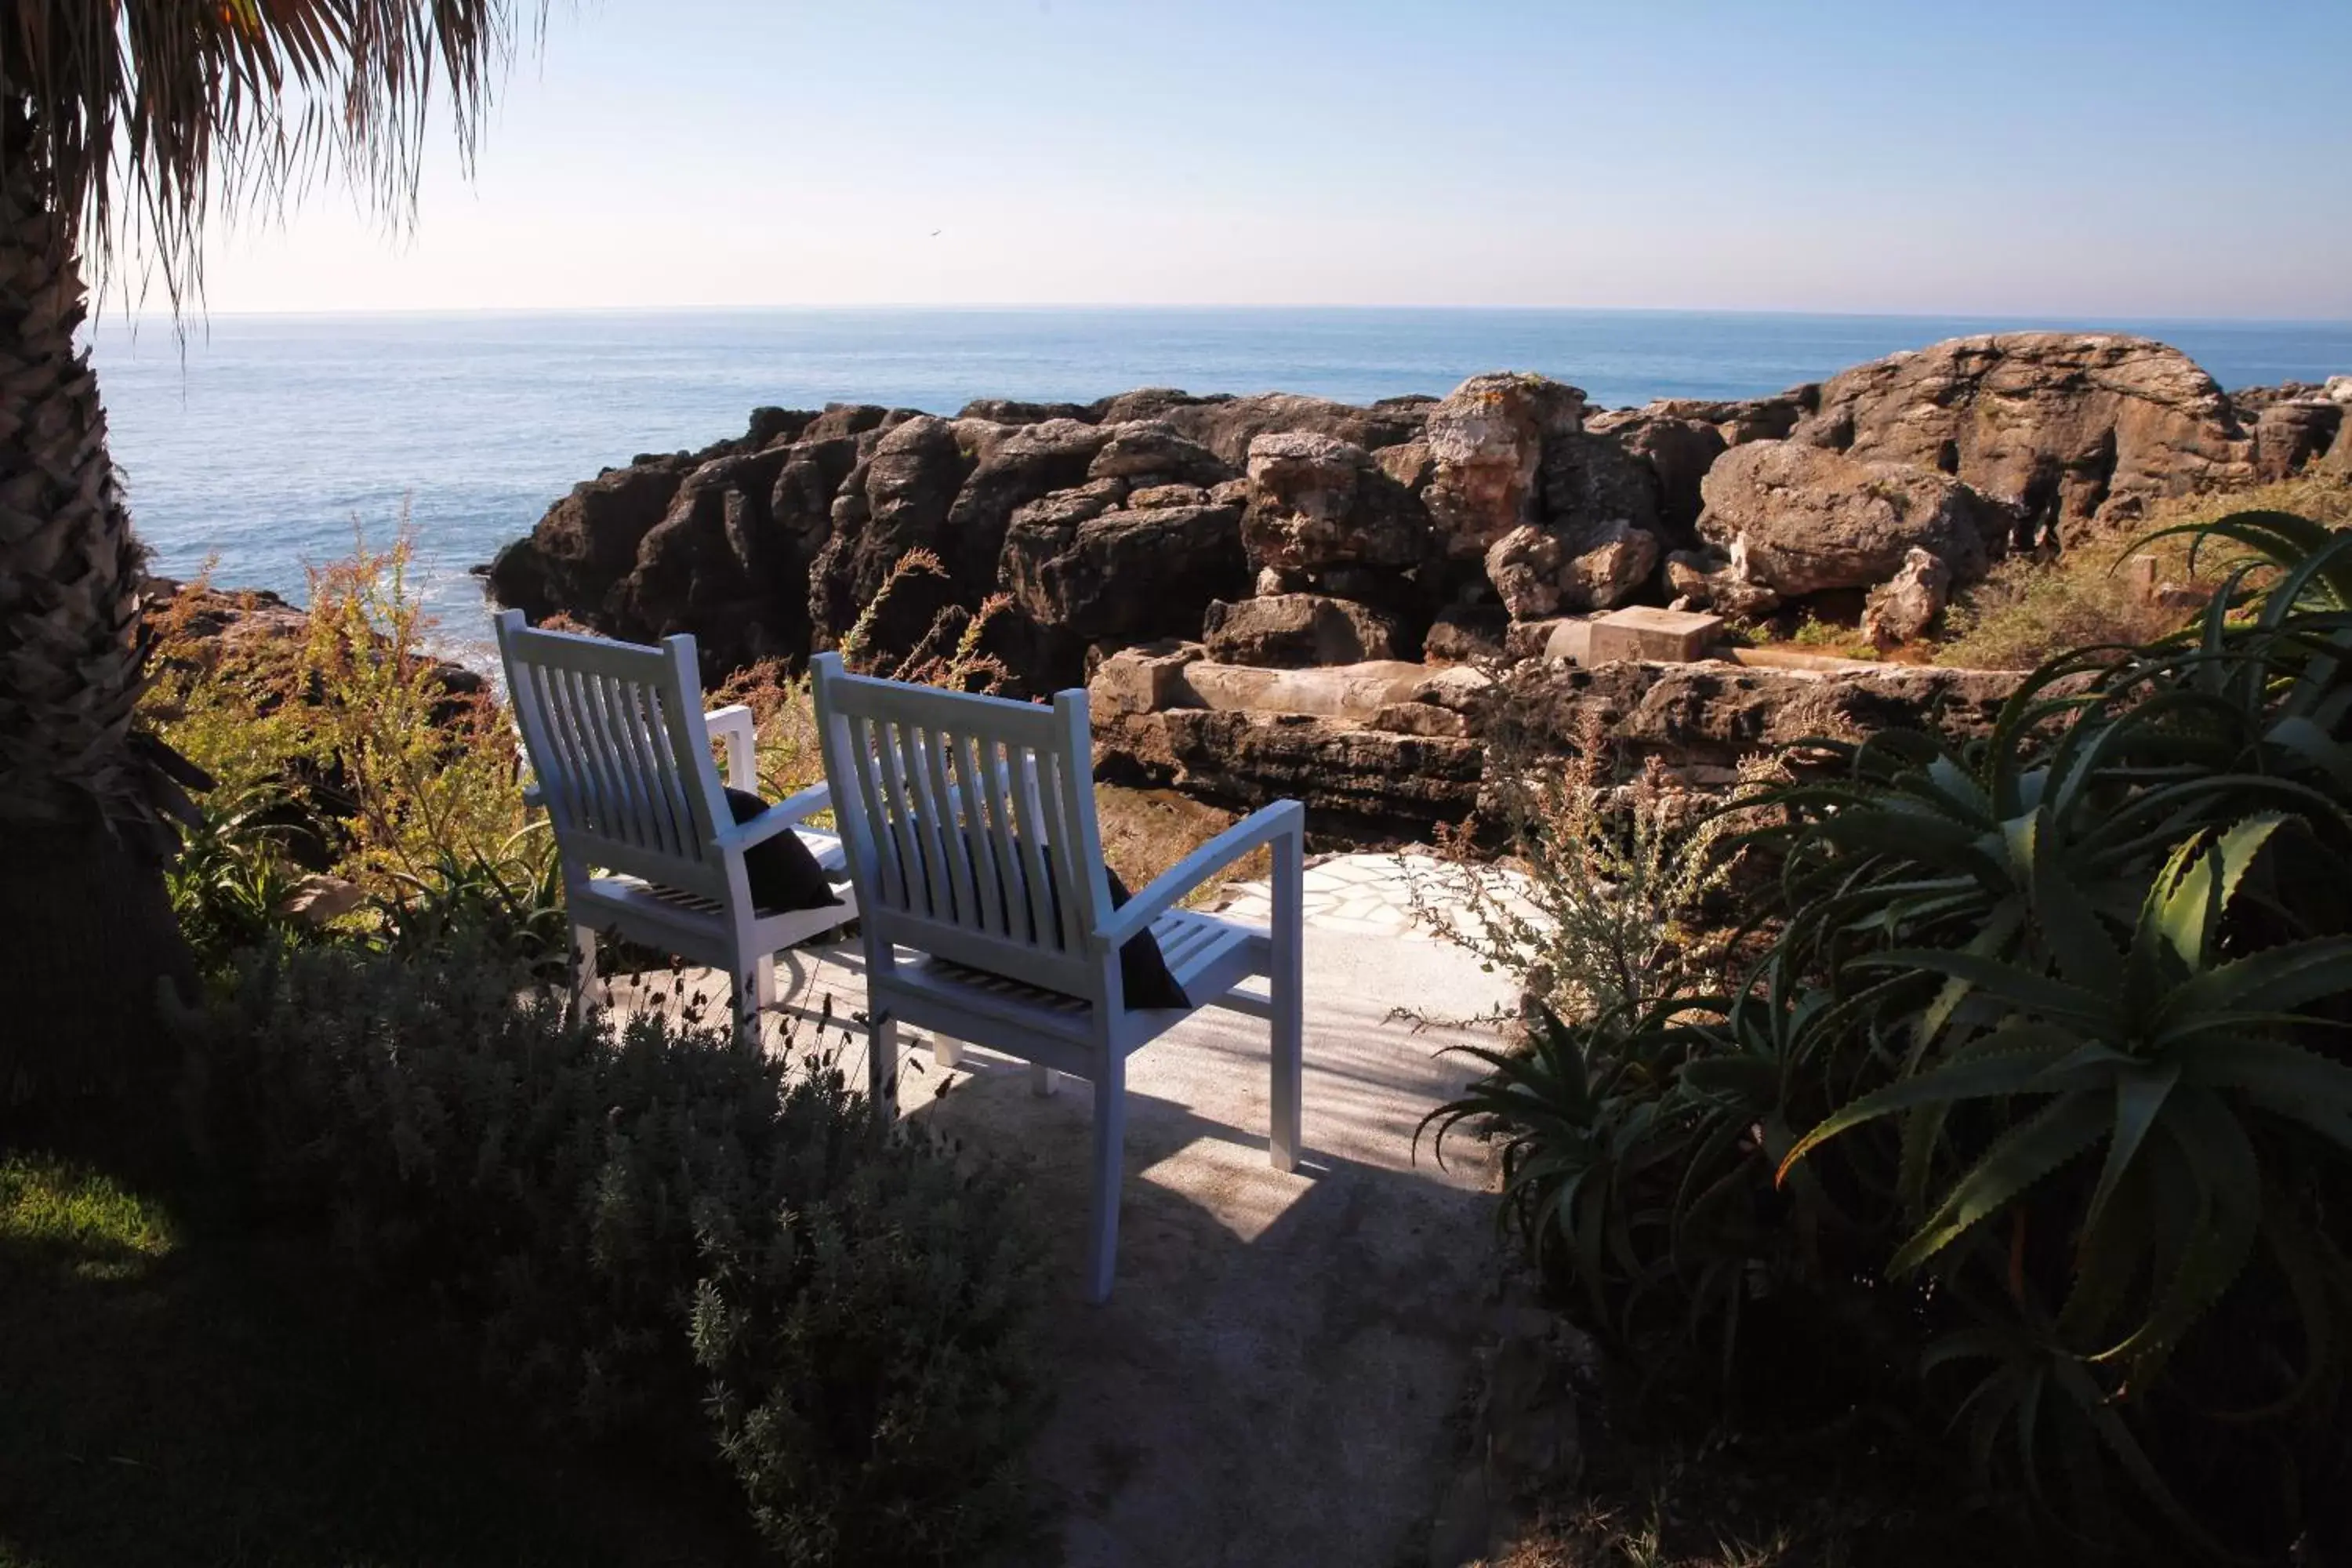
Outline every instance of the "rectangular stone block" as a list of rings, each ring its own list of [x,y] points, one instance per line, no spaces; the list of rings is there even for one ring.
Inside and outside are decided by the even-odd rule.
[[[1719,616],[1634,605],[1595,617],[1590,624],[1590,641],[1584,663],[1596,665],[1622,660],[1667,663],[1691,662],[1702,658],[1720,636],[1724,623]]]
[[[1549,659],[1581,665],[1591,664],[1592,622],[1590,617],[1573,616],[1562,618],[1552,623],[1543,648],[1543,656]]]
[[[1101,662],[1087,683],[1090,710],[1097,716],[1133,716],[1193,704],[1183,675],[1186,668],[1205,657],[1200,645],[1162,642],[1122,650]]]

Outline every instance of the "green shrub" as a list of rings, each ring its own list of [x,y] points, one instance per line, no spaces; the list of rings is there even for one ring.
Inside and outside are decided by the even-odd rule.
[[[2223,574],[2208,557],[2192,563],[2189,545],[2169,529],[2206,523],[2242,510],[2286,510],[2332,526],[2352,523],[2352,483],[2314,473],[2223,496],[2184,498],[2158,503],[2151,515],[2151,533],[2127,542],[2088,538],[2052,555],[2019,555],[1999,562],[1984,580],[1959,588],[1945,616],[1947,634],[1936,654],[1939,664],[1965,668],[2028,670],[2071,651],[2098,646],[2126,647],[2158,640],[2193,618],[2193,613],[2144,595],[2120,567],[2128,555],[2152,554],[2161,581],[2209,592]]]
[[[1417,921],[1480,959],[1484,968],[1519,976],[1528,1001],[1570,1016],[1623,1019],[1707,983],[1722,955],[1706,917],[1733,881],[1734,858],[1723,852],[1735,826],[1653,761],[1624,783],[1617,779],[1605,724],[1596,717],[1585,725],[1566,759],[1527,733],[1519,714],[1497,710],[1481,729],[1486,758],[1480,816],[1459,832],[1441,830],[1437,856],[1414,867],[1407,886]],[[1487,847],[1500,848],[1521,875],[1496,877]]]
[[[726,1461],[743,1487],[762,1537],[789,1563],[963,1562],[974,1542],[1007,1538],[1031,1517],[1019,1480],[1024,1452],[1041,1415],[1040,1387],[1032,1365],[1038,1292],[1033,1241],[1005,1227],[1008,1202],[993,1181],[973,1178],[915,1137],[876,1155],[837,1146],[828,1195],[794,1207],[792,1226],[747,1231],[723,1212],[708,1215],[701,1237],[705,1269],[693,1311],[696,1360],[711,1379],[711,1405]],[[832,1120],[863,1117],[862,1101]],[[827,1092],[849,1104],[834,1079]],[[1016,1352],[1023,1375],[1006,1375]]]
[[[1986,740],[1955,749],[1922,734],[1887,734],[1848,751],[1844,777],[1772,793],[1787,821],[1759,837],[1782,867],[1781,918],[1753,978],[1723,993],[1671,995],[1631,1018],[1553,1023],[1434,1122],[1494,1120],[1506,1136],[1507,1211],[1555,1275],[1632,1354],[1685,1382],[1713,1368],[1719,1397],[1769,1390],[1824,1414],[1860,1402],[1963,1434],[1988,1487],[2109,1548],[2187,1545],[2206,1555],[2342,1550],[2347,1529],[2345,1348],[2352,1322],[2352,1267],[2336,1238],[2352,1195],[2352,537],[2288,515],[2253,512],[2198,527],[2271,563],[2227,578],[2200,626],[2128,655],[2092,649],[2037,671]]]
[[[371,551],[362,540],[349,557],[310,570],[309,608],[287,628],[226,638],[203,636],[207,589],[201,581],[152,616],[159,674],[142,702],[142,722],[215,778],[172,884],[175,910],[205,972],[218,973],[236,949],[263,942],[338,942],[388,944],[405,951],[445,941],[457,928],[491,935],[517,957],[551,973],[568,947],[552,847],[526,814],[509,714],[487,690],[454,691],[430,648],[436,627],[406,580],[410,546],[404,533],[386,551]],[[352,884],[364,897],[355,910],[321,923],[294,917],[286,900],[313,873]]]
[[[288,852],[285,796],[265,784],[219,784],[197,798],[196,820],[184,827],[180,853],[166,869],[167,888],[181,931],[196,956],[199,973],[217,973],[238,951],[276,942],[299,940],[305,929],[285,912],[299,884],[299,869]]]
[[[1011,1482],[1044,1406],[1034,1327],[1042,1300],[1041,1247],[1012,1186],[992,1169],[963,1169],[908,1133],[877,1140],[867,1109],[822,1048],[789,1062],[719,1030],[670,1025],[651,1006],[622,1022],[572,1018],[553,994],[527,989],[506,958],[456,942],[403,955],[327,948],[247,954],[233,984],[190,1023],[190,1110],[218,1168],[257,1210],[324,1228],[340,1260],[369,1289],[429,1301],[476,1331],[487,1372],[527,1396],[551,1421],[642,1432],[704,1458],[723,1452],[770,1539],[790,1563],[930,1563],[970,1555],[1016,1521],[1021,1493]]]

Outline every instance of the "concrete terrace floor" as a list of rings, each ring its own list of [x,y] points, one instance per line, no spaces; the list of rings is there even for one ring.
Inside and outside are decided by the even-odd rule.
[[[1032,1094],[1026,1065],[971,1047],[951,1070],[919,1048],[900,1073],[900,1108],[948,1135],[1025,1163],[1055,1247],[1057,1294],[1047,1338],[1062,1357],[1061,1401],[1034,1457],[1069,1568],[1382,1567],[1426,1562],[1426,1531],[1458,1458],[1475,1350],[1487,1336],[1499,1271],[1486,1149],[1468,1138],[1450,1142],[1444,1169],[1412,1137],[1423,1116],[1467,1081],[1475,1062],[1438,1051],[1481,1035],[1391,1019],[1399,1006],[1460,1017],[1502,1003],[1509,987],[1465,953],[1414,929],[1397,858],[1364,855],[1327,859],[1307,870],[1303,1162],[1297,1174],[1280,1175],[1266,1164],[1268,1055],[1264,1024],[1241,1015],[1205,1010],[1130,1058],[1129,1126],[1118,1283],[1107,1306],[1087,1306],[1077,1294],[1092,1091],[1076,1079],[1047,1099]],[[782,1010],[766,1026],[808,1043],[807,1021],[829,996],[836,1019],[864,1005],[854,944],[779,955]],[[1223,900],[1236,917],[1264,919],[1265,886],[1237,883]]]

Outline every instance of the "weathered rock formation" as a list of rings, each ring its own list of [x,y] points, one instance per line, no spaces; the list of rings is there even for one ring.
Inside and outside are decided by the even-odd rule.
[[[1211,658],[1227,664],[1268,667],[1306,667],[1344,665],[1398,658],[1400,636],[1394,618],[1368,605],[1315,594],[1279,594],[1209,605],[1202,637]]]
[[[1903,565],[1893,577],[1870,592],[1859,624],[1863,637],[1881,653],[1921,637],[1945,608],[1952,583],[1952,570],[1946,559],[1928,550],[1915,546],[1907,552]]]
[[[1592,669],[1539,658],[1515,666],[1499,683],[1469,670],[1382,663],[1281,672],[1220,665],[1196,647],[1129,649],[1104,662],[1089,685],[1100,766],[1108,773],[1175,787],[1240,807],[1297,797],[1316,810],[1404,826],[1460,820],[1478,805],[1488,759],[1477,734],[1499,734],[1531,756],[1572,749],[1595,729],[1629,761],[1654,757],[1706,783],[1723,783],[1745,756],[1819,737],[1854,742],[1888,728],[1929,728],[1964,736],[1988,731],[2016,676],[1906,666],[1844,673],[1748,668],[1723,662],[1668,664],[1611,663]]]
[[[1329,586],[1333,577],[1370,581],[1415,571],[1433,551],[1429,514],[1420,499],[1359,445],[1309,431],[1257,436],[1247,451],[1247,505],[1243,531],[1252,566],[1262,573],[1272,572],[1283,590]]]
[[[1511,531],[1538,521],[1542,491],[1537,480],[1547,449],[1561,437],[1580,434],[1586,397],[1580,390],[1530,374],[1495,374],[1474,377],[1431,410],[1424,436],[1433,467],[1423,498],[1445,553],[1459,558],[1477,558]]]
[[[2317,397],[2277,402],[2262,410],[2252,423],[2254,476],[2258,482],[2275,482],[2292,477],[2337,444],[2346,412],[2345,405]]]
[[[1508,660],[1546,646],[1554,616],[1674,602],[1748,618],[1823,594],[1848,617],[1869,600],[1874,635],[1890,643],[1927,630],[1941,599],[2020,538],[2126,526],[2163,496],[2309,471],[2352,473],[2352,379],[2222,395],[2196,365],[2160,343],[2105,334],[2021,333],[1955,340],[1766,397],[1593,412],[1578,388],[1528,374],[1475,376],[1443,398],[1397,398],[1361,407],[1286,394],[1207,397],[1149,387],[1086,404],[975,400],[953,418],[868,405],[757,410],[745,435],[696,453],[649,455],[577,486],[489,570],[499,601],[635,639],[693,630],[714,673],[765,655],[795,658],[841,642],[898,574],[870,636],[878,651],[910,647],[943,615],[969,616],[1002,595],[988,646],[1030,693],[1076,682],[1101,652],[1156,636],[1202,637],[1213,612],[1224,656],[1277,664],[1421,653],[1441,661]],[[938,558],[938,574],[898,573],[916,549]]]
[[[1792,429],[1790,438],[1866,461],[1900,463],[1937,470],[2021,508],[2030,523],[2054,527],[2062,539],[2078,525],[2128,525],[2158,500],[2249,480],[2252,474],[2251,444],[2229,399],[2209,375],[2179,351],[2147,340],[2109,334],[2022,332],[1958,339],[1850,369],[1822,384],[1817,406]]]
[[[1016,605],[1068,648],[1103,641],[1121,645],[1193,631],[1212,602],[1243,596],[1249,578],[1240,540],[1240,509],[1231,505],[1187,505],[1107,510],[1078,517],[1084,508],[1055,510],[1050,499],[1019,512],[1005,539],[1002,577]]]
[[[1894,463],[1865,462],[1793,441],[1760,441],[1727,452],[1706,474],[1699,533],[1720,552],[1736,580],[1785,600],[1841,589],[1867,589],[1892,580],[1918,552],[1942,563],[1948,583],[1982,576],[1992,551],[2006,542],[2011,515],[1965,483],[1931,469]],[[1677,588],[1696,598],[1716,593],[1710,581],[1677,579]]]

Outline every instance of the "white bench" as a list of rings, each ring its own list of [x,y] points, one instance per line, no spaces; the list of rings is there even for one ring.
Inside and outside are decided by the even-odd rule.
[[[532,773],[530,797],[548,811],[556,838],[573,934],[575,1003],[584,1005],[596,990],[596,935],[605,930],[730,974],[736,1028],[751,1032],[759,1010],[777,1004],[772,955],[858,917],[838,837],[809,828],[804,819],[831,805],[824,784],[802,791],[747,824],[733,822],[712,756],[711,735],[726,741],[729,786],[755,790],[755,739],[751,710],[739,705],[704,713],[693,637],[675,635],[656,647],[528,627],[521,611],[509,610],[495,619],[511,701]],[[796,833],[824,868],[842,904],[811,910],[763,912],[754,908],[745,869],[744,852],[784,830]]]
[[[1065,690],[1047,707],[849,675],[830,653],[813,661],[814,690],[828,781],[862,920],[872,1037],[868,1084],[880,1117],[889,1116],[896,1086],[898,1024],[933,1030],[950,1061],[961,1040],[1027,1060],[1040,1092],[1050,1092],[1055,1071],[1087,1079],[1094,1087],[1093,1182],[1085,1279],[1090,1300],[1105,1300],[1113,1281],[1121,1172],[1126,1058],[1205,1005],[1265,1017],[1271,1026],[1270,1154],[1276,1170],[1294,1170],[1300,1142],[1303,807],[1277,802],[1225,830],[1115,910],[1100,853],[1086,692]],[[1189,893],[1261,845],[1274,852],[1271,929],[1178,908]],[[1141,1010],[1125,1005],[1119,952],[1129,940],[1149,930],[1190,1005]],[[1264,976],[1264,992],[1242,984]]]

